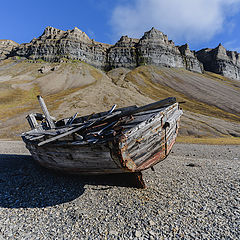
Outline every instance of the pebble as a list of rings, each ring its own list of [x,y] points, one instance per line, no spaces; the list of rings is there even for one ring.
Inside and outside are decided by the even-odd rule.
[[[155,222],[151,220],[150,219],[149,224],[150,226],[154,226],[155,224]]]
[[[0,239],[107,239],[220,239],[224,238],[231,239],[238,239],[240,235],[239,222],[240,190],[239,186],[240,166],[239,146],[215,146],[184,144],[175,144],[173,151],[169,157],[155,166],[155,172],[148,170],[142,174],[147,186],[147,189],[138,189],[121,184],[127,179],[116,181],[116,177],[90,177],[72,176],[56,174],[43,168],[36,164],[24,149],[14,142],[3,146],[0,141]],[[199,167],[188,167],[189,163]]]
[[[156,233],[154,231],[150,230],[149,233],[150,235],[154,236]]]
[[[135,237],[139,238],[139,236],[140,238],[142,234],[141,231],[136,230],[135,233]]]
[[[111,235],[118,235],[118,233],[119,232],[112,230],[108,233]]]

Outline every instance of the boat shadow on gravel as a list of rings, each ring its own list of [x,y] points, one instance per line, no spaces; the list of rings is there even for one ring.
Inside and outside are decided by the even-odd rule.
[[[114,186],[127,187],[138,187],[136,182],[132,174],[124,174],[89,176],[68,175],[48,170],[38,165],[30,155],[0,154],[0,207],[5,208],[33,208],[53,206],[63,203],[69,202],[81,196],[85,190],[85,185],[91,185],[98,186],[93,190],[100,191],[106,190]]]

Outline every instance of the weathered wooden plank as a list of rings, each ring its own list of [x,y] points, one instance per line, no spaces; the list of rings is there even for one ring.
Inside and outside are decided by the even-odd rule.
[[[156,131],[157,132],[161,131],[161,124],[162,122],[163,126],[166,121],[167,120],[171,121],[171,118],[169,119],[165,116],[161,117],[163,116],[160,114],[157,115],[146,121],[141,123],[129,131],[125,133],[126,138],[126,142],[123,144],[127,144],[129,148],[130,147],[134,144],[129,142],[133,141],[131,140],[135,138],[136,140],[143,137],[142,135],[143,133],[145,138],[146,137]],[[172,114],[171,117],[173,118],[179,118],[182,113],[180,112],[182,111],[176,111],[177,105],[176,107],[171,109]]]
[[[131,111],[126,112],[122,115],[125,115],[123,116],[136,114],[144,111],[152,110],[168,106],[173,104],[176,103],[176,98],[174,97],[170,97],[168,98],[167,98],[163,100],[159,101],[143,106]]]
[[[141,164],[156,153],[162,148],[165,146],[166,150],[166,153],[168,153],[168,143],[166,146],[165,144],[167,141],[168,142],[172,135],[174,135],[176,129],[171,129],[167,132],[166,137],[166,141],[160,142],[159,143],[157,139],[155,140],[157,141],[152,144],[148,144],[146,148],[142,149],[141,148],[141,156],[139,156],[140,154],[137,152],[133,159],[137,166],[141,165]]]
[[[146,122],[142,122],[138,125],[137,125],[126,133],[127,134],[134,134],[132,133],[136,132],[145,125],[147,124],[145,123],[151,122],[156,119],[160,119],[164,120],[164,123],[167,119],[167,112],[170,111],[168,112],[176,111],[177,107],[177,104],[174,104],[174,105],[167,108],[165,108],[165,110],[161,112],[158,113],[160,114],[157,114],[151,118]]]
[[[26,116],[26,118],[32,130],[33,129],[34,129],[38,127],[38,124],[36,119],[34,115],[35,114],[30,114]]]
[[[162,112],[168,107],[163,107],[161,108],[153,109],[137,113],[133,114],[134,118],[136,116],[141,116],[151,114],[156,114],[160,112]]]
[[[138,130],[137,132],[139,135],[134,134],[135,136],[130,135],[128,138],[129,141],[127,145],[126,145],[128,153],[130,158],[132,158],[137,165],[140,165],[149,158],[159,151],[160,151],[160,147],[158,146],[165,145],[165,140],[164,136],[165,134],[165,130],[163,130],[159,132],[154,133],[151,128],[152,122],[151,124],[147,124],[145,125],[145,129],[143,129],[143,131]],[[167,137],[166,135],[167,140],[171,134],[171,136],[176,132],[177,128],[176,121],[178,120],[182,113],[181,111],[173,111],[173,115],[172,113],[170,119],[168,119],[169,123],[169,127],[166,131]],[[125,141],[121,147],[124,147]],[[148,126],[148,129],[146,129],[146,126]],[[166,150],[167,152],[168,154],[168,150]]]
[[[164,137],[158,136],[160,137],[156,137],[156,140],[149,143],[150,142],[145,142],[144,147],[137,149],[136,149],[133,151],[129,152],[130,157],[133,159],[136,164],[141,161],[141,157],[153,154],[152,151],[156,148],[161,148],[161,146],[164,146],[165,142],[163,138]]]
[[[55,125],[49,113],[45,103],[43,99],[39,94],[37,97],[43,112],[49,125],[50,130],[51,129],[55,128]]]
[[[72,115],[71,119],[70,117],[66,124],[67,125],[71,125],[75,119],[77,117],[78,113],[75,113],[73,117]]]
[[[38,142],[38,146],[41,146],[47,143],[49,143],[61,138],[65,136],[69,135],[78,131],[85,127],[85,125],[78,127],[64,133],[58,135],[54,137],[48,139],[39,143]]]
[[[74,123],[82,123],[89,120],[90,119],[102,118],[103,117],[108,114],[109,111],[105,111],[107,112],[102,112],[89,115],[80,117],[75,119]],[[131,106],[122,108],[115,109],[113,112],[114,117],[116,114],[117,112],[117,114],[122,113],[127,111],[131,111],[137,108],[137,106],[135,105]]]
[[[109,152],[101,152],[97,154],[97,153],[94,154],[93,152],[87,153],[82,152],[81,154],[77,154],[73,152],[72,154],[67,153],[63,152],[47,152],[31,151],[32,155],[36,157],[39,161],[42,161],[50,163],[54,165],[69,167],[76,167],[83,168],[88,167],[88,168],[92,167],[94,168],[98,167],[99,169],[106,168],[119,168],[115,162],[112,159]]]

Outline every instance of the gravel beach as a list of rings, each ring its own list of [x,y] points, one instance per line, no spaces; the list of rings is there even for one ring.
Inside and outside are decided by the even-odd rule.
[[[155,171],[148,170],[143,173],[143,177],[147,186],[146,190],[132,187],[127,176],[108,176],[88,177],[60,175],[38,166],[33,160],[21,142],[1,142],[0,144],[0,239],[239,239],[240,233],[240,146],[221,146],[182,144],[175,144],[172,152],[168,158],[155,166]]]

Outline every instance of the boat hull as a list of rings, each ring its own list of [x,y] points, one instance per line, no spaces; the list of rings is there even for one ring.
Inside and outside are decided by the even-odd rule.
[[[26,146],[36,161],[43,166],[48,168],[73,174],[107,174],[112,173],[139,172],[153,166],[167,157],[175,141],[179,126],[179,122],[182,112],[179,108],[177,103],[168,107],[136,114],[129,116],[129,120],[122,124],[122,131],[121,135],[117,136],[110,140],[103,143],[79,144],[79,141],[74,141],[75,137],[71,135],[60,140],[41,146],[39,146],[37,141],[32,141],[23,137]]]

